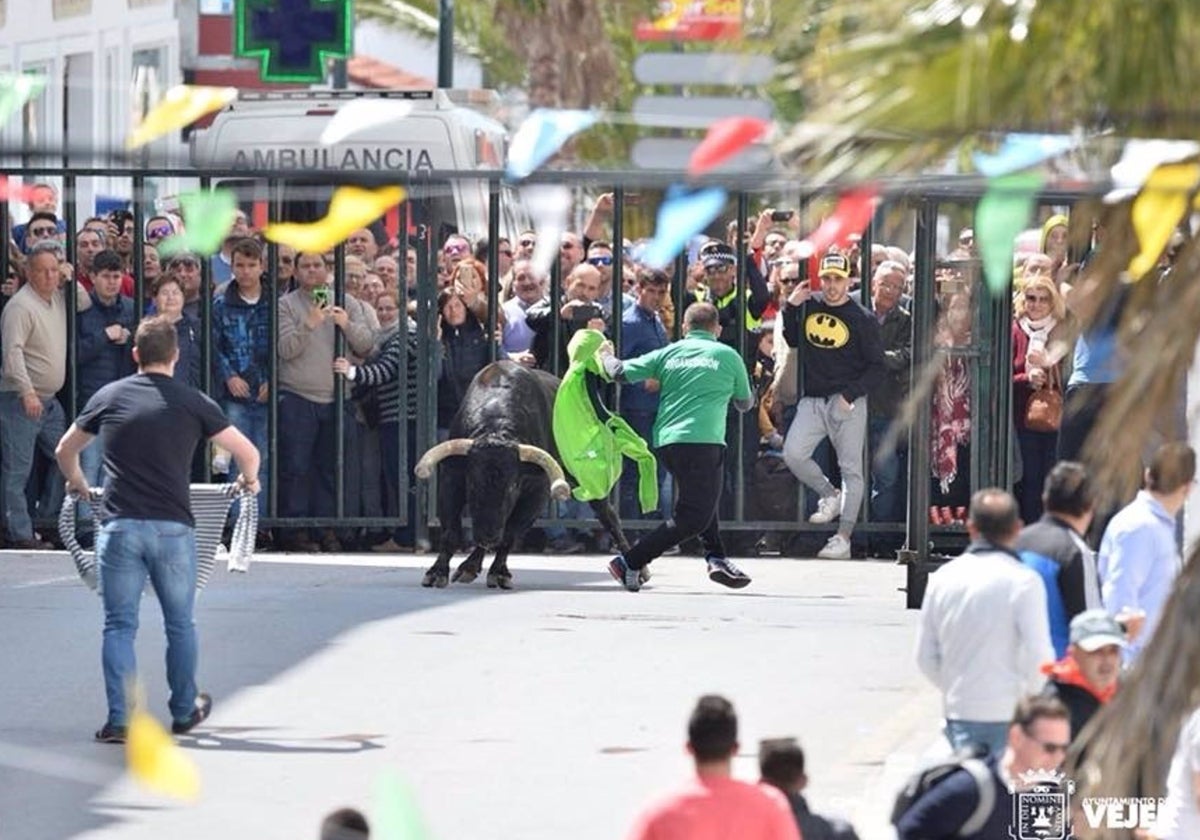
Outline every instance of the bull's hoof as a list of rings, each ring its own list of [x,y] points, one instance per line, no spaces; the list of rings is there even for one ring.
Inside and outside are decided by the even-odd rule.
[[[454,573],[451,580],[456,583],[470,584],[478,577],[479,571],[460,566]]]
[[[513,588],[512,583],[512,574],[489,573],[487,577],[487,587],[490,589],[501,588],[499,589],[510,590]]]
[[[447,572],[431,570],[426,572],[422,580],[422,586],[426,588],[434,587],[439,588],[445,588],[448,584],[449,580],[449,576]]]

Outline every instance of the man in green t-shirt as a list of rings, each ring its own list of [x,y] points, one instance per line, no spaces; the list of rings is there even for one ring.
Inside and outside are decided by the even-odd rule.
[[[744,362],[736,351],[718,341],[721,329],[717,309],[709,303],[696,303],[687,309],[684,320],[684,339],[636,358],[622,361],[613,355],[610,346],[601,349],[601,359],[608,376],[630,382],[654,380],[658,385],[660,401],[651,443],[659,459],[675,478],[676,498],[672,517],[636,542],[625,555],[618,555],[609,563],[609,572],[630,591],[639,591],[643,568],[665,551],[690,537],[698,536],[704,547],[710,580],[736,589],[750,584],[750,578],[726,558],[719,530],[718,507],[722,484],[727,408],[730,399],[739,411],[749,411],[754,402]]]

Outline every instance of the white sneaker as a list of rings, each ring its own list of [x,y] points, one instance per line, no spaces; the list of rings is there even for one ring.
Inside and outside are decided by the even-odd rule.
[[[835,519],[840,518],[842,497],[840,491],[835,491],[834,494],[820,499],[818,505],[818,510],[809,516],[809,523],[822,524],[827,523]]]
[[[830,538],[822,550],[818,553],[817,557],[821,559],[849,559],[851,555],[851,548],[850,541],[845,537],[839,533]]]

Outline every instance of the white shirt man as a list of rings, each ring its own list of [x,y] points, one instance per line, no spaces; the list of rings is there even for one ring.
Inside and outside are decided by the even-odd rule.
[[[947,738],[956,750],[972,743],[985,744],[994,755],[1004,749],[1013,708],[1022,696],[1039,692],[1045,681],[1040,665],[1055,659],[1049,629],[1045,589],[1038,575],[1027,568],[1011,548],[1021,526],[1014,497],[1000,489],[979,490],[972,499],[968,529],[972,542],[966,552],[933,574],[926,589],[918,635],[917,660],[921,671],[942,691]]]

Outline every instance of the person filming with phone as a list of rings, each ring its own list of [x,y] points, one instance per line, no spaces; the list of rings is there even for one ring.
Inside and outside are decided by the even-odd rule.
[[[335,435],[335,381],[333,367],[336,332],[341,329],[351,352],[363,358],[373,350],[375,335],[368,323],[365,304],[347,295],[344,307],[337,305],[324,259],[321,253],[298,253],[295,270],[296,289],[280,298],[278,320],[279,400],[278,404],[279,468],[278,512],[281,518],[330,517],[335,515],[336,440]],[[281,540],[281,546],[287,550],[312,551],[318,547],[300,530]],[[332,529],[324,529],[318,544],[322,550],[337,552],[341,547]],[[351,415],[346,420],[347,435],[353,435],[357,427]]]
[[[535,333],[531,349],[538,368],[560,375],[567,365],[567,344],[576,331],[585,327],[605,332],[607,325],[600,307],[596,302],[601,288],[601,275],[599,269],[587,263],[581,263],[571,270],[563,282],[565,289],[563,301],[556,305],[547,297],[526,310],[526,325]],[[552,342],[555,314],[560,321],[559,338],[560,343],[559,370],[553,370]]]

